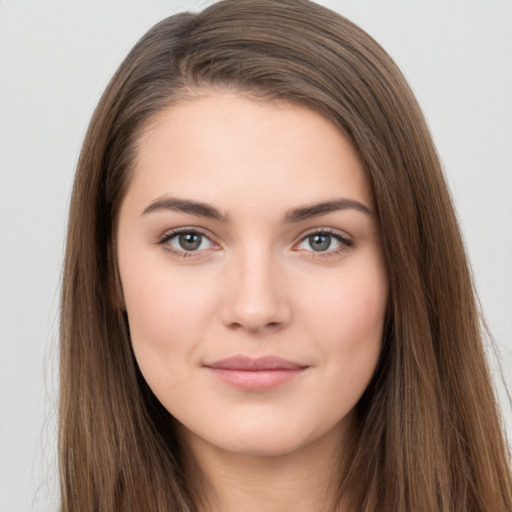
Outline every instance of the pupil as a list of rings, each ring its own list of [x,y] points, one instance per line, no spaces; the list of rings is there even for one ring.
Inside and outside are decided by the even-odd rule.
[[[309,237],[310,244],[314,251],[323,251],[329,248],[331,240],[330,235],[322,234],[316,234]]]
[[[181,247],[186,250],[196,250],[200,246],[201,242],[201,235],[194,233],[179,234],[179,242]]]

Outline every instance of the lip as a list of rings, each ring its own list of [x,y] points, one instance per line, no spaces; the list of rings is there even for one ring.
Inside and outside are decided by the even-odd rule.
[[[231,386],[248,391],[264,391],[272,389],[282,385],[294,379],[304,372],[309,366],[275,356],[267,356],[256,358],[241,355],[237,355],[210,363],[205,363],[203,366],[214,374],[217,378]]]

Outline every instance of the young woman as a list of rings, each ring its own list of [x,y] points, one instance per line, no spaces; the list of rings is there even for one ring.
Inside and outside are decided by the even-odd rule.
[[[62,511],[229,511],[504,512],[512,509],[510,462],[483,352],[481,326],[460,233],[439,162],[419,107],[396,65],[375,41],[347,20],[307,0],[225,0],[197,14],[177,14],[157,24],[137,44],[115,74],[96,110],[82,148],[71,204],[62,299],[60,441]]]

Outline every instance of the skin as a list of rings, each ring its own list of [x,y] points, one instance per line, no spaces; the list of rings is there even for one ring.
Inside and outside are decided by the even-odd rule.
[[[232,93],[212,92],[173,105],[158,114],[141,137],[133,174],[120,209],[117,246],[119,270],[135,355],[144,377],[159,400],[181,424],[181,433],[211,486],[212,510],[282,511],[294,502],[294,511],[327,510],[333,500],[339,456],[353,424],[353,408],[368,385],[379,358],[388,291],[387,279],[376,214],[349,207],[289,223],[282,220],[291,209],[343,198],[358,202],[373,211],[370,186],[355,152],[339,130],[316,112],[295,104],[258,102]],[[291,381],[264,391],[244,390],[226,383],[204,365],[234,355],[258,356],[274,355],[305,366]],[[151,205],[170,197],[198,201],[216,207],[227,221]],[[172,230],[180,228],[201,233],[199,249],[186,251]],[[344,238],[324,238],[319,247],[309,236],[327,231]]]

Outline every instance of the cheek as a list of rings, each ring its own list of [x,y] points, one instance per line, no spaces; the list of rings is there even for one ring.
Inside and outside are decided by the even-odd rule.
[[[315,299],[309,302],[315,306],[310,308],[308,328],[312,338],[317,340],[319,350],[323,355],[328,374],[334,388],[341,384],[346,388],[351,388],[355,395],[362,393],[370,380],[378,361],[382,343],[382,337],[388,298],[388,288],[385,273],[379,265],[368,265],[363,268],[352,268],[350,272],[345,273],[324,287],[316,290]]]
[[[209,281],[185,271],[170,272],[168,266],[164,269],[154,264],[142,270],[140,259],[136,267],[130,267],[127,259],[124,268],[120,267],[123,286],[123,290],[133,349],[141,371],[151,387],[156,390],[163,384],[168,385],[168,375],[173,375],[177,382],[186,377],[187,366],[179,363],[194,357],[196,347],[201,345],[215,310],[216,299],[215,294],[218,287],[210,286]]]
[[[388,299],[388,287],[385,273],[379,264],[353,266],[320,283],[317,281],[315,286],[309,285],[309,290],[314,290],[314,295],[310,293],[305,304],[308,310],[307,316],[313,323],[317,321],[317,328],[330,338],[337,333],[343,334],[343,339],[359,339],[365,335],[372,336],[377,332],[381,332]]]
[[[211,314],[213,298],[211,297],[213,290],[204,284],[199,288],[190,283],[181,283],[179,278],[153,279],[147,276],[142,283],[134,283],[130,286],[124,286],[125,294],[125,301],[131,329],[132,337],[143,339],[147,342],[160,341],[168,345],[170,340],[174,338],[172,333],[188,334],[192,337]]]

